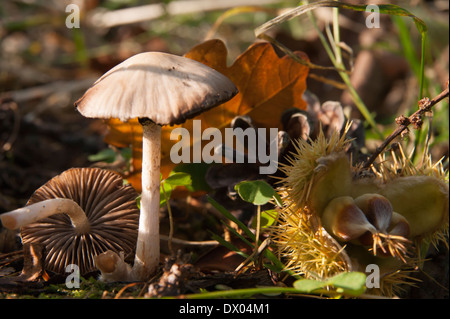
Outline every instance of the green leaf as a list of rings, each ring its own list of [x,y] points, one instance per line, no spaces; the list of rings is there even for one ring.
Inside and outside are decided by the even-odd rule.
[[[115,158],[116,158],[116,154],[114,150],[110,148],[105,148],[107,149],[104,149],[95,154],[93,154],[88,156],[88,160],[92,162],[96,162],[100,161],[110,163],[114,162]]]
[[[319,280],[305,279],[298,279],[300,280],[296,280],[293,284],[293,287],[299,291],[297,292],[306,293],[310,293],[318,289],[325,287],[328,283]]]
[[[235,187],[235,189],[240,196],[243,200],[254,204],[255,205],[263,205],[267,203],[272,199],[273,199],[276,193],[274,189],[267,182],[260,180],[254,181],[245,181],[238,183]]]
[[[344,293],[354,296],[358,296],[364,292],[366,288],[366,275],[361,272],[346,272],[337,275],[327,281],[329,285],[330,284],[336,288],[342,288]]]
[[[294,282],[293,287],[300,292],[305,293],[312,293],[319,289],[324,288],[328,286],[335,288],[335,292],[342,294],[354,296],[358,296],[362,294],[365,290],[366,286],[366,274],[359,272],[344,272],[326,280],[300,279]]]
[[[121,151],[121,155],[125,160],[130,161],[132,158],[132,149],[129,147],[125,148],[122,148]]]
[[[192,182],[191,177],[188,173],[176,172],[172,172],[167,179],[161,181],[160,188],[160,207],[164,206],[170,197],[172,192],[176,187],[181,186],[189,186]]]
[[[170,176],[166,178],[163,182],[164,185],[169,185],[173,187],[174,188],[178,186],[187,186],[192,184],[191,174],[180,172],[176,172],[171,174],[170,175]]]
[[[201,163],[184,163],[176,166],[173,170],[173,172],[180,172],[187,173],[191,176],[192,184],[185,187],[189,190],[193,192],[200,191],[204,191],[208,192],[212,190],[207,183],[205,179],[206,174],[211,164]]]
[[[102,162],[111,163],[115,161],[116,159],[117,154],[115,150],[111,148],[105,148],[97,153],[88,156],[88,160],[92,162]],[[129,161],[131,158],[131,149],[129,148],[122,148],[124,149],[120,149],[120,154],[125,160]]]
[[[260,226],[262,230],[263,229],[273,225],[275,222],[278,214],[276,210],[268,210],[261,212],[261,222]],[[256,229],[257,224],[256,226],[257,220],[255,219],[253,219],[252,223],[252,227]]]

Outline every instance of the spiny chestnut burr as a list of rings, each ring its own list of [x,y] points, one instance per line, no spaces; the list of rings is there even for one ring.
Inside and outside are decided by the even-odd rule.
[[[279,169],[286,174],[279,189],[284,204],[280,216],[280,223],[274,226],[271,235],[277,249],[287,268],[300,276],[323,279],[342,272],[358,269],[363,270],[368,264],[375,263],[380,267],[380,289],[373,290],[385,296],[395,296],[394,290],[399,286],[409,282],[405,278],[411,267],[417,267],[423,259],[413,257],[423,255],[425,246],[420,244],[426,242],[435,245],[448,240],[449,207],[448,174],[441,161],[433,162],[427,150],[423,155],[423,161],[417,166],[407,157],[399,144],[400,152],[391,152],[391,159],[387,153],[379,156],[379,161],[371,167],[371,174],[358,164],[352,165],[347,152],[349,145],[347,125],[344,133],[334,131],[328,138],[322,129],[315,139],[307,141],[300,139],[293,142],[295,151]],[[385,231],[377,234],[387,255],[378,247],[378,252],[373,248],[374,236],[369,231],[354,240],[346,241],[338,237],[331,229],[331,220],[339,220],[338,216],[333,216],[332,211],[328,206],[328,227],[324,221],[324,212],[331,201],[339,197],[348,196],[354,199],[369,193],[382,195],[389,201],[393,209],[389,226]],[[385,227],[367,216],[365,217],[381,228]],[[349,227],[339,225],[334,228],[342,230]],[[365,221],[359,215],[358,220]],[[353,212],[359,210],[352,208]]]

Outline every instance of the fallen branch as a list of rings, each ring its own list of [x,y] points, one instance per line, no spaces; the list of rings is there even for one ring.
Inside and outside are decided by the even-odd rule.
[[[189,1],[172,1],[167,4],[152,4],[115,10],[113,11],[100,10],[96,11],[88,17],[88,24],[97,28],[109,28],[121,25],[150,21],[162,17],[166,15],[171,16],[218,10],[222,10],[232,8],[237,6],[260,5],[271,4],[279,2],[279,0],[223,0],[219,1],[201,0],[193,0]]]
[[[96,79],[92,78],[86,78],[86,79],[67,81],[57,81],[38,86],[23,89],[14,91],[10,91],[4,92],[0,94],[0,99],[11,101],[11,100],[19,104],[30,100],[42,98],[52,94],[64,92],[69,92],[80,91],[84,90],[88,88],[94,83]]]
[[[389,135],[379,147],[377,147],[375,151],[371,156],[365,163],[363,167],[364,169],[368,169],[372,165],[376,159],[387,146],[398,136],[408,129],[409,124],[413,124],[416,129],[420,129],[423,123],[422,116],[427,112],[431,111],[432,107],[439,102],[445,98],[449,96],[449,89],[447,84],[447,88],[434,98],[431,100],[426,97],[420,100],[418,104],[419,108],[415,113],[408,117],[408,118],[402,115],[396,118],[396,123],[399,125],[395,131]]]
[[[11,150],[12,146],[17,138],[19,133],[20,127],[20,115],[19,108],[16,102],[9,98],[2,98],[0,95],[0,111],[6,111],[11,110],[14,114],[14,121],[12,131],[6,141],[0,147],[0,152],[7,152]]]

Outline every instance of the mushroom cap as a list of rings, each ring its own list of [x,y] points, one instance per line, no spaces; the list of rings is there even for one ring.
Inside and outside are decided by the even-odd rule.
[[[118,118],[123,121],[135,118],[147,118],[160,125],[167,125],[180,124],[202,112],[231,99],[238,91],[235,85],[225,76],[204,64],[188,58],[160,52],[147,52],[135,55],[122,62],[107,72],[95,82],[75,104],[80,113],[86,117],[99,118]]]
[[[29,200],[27,205],[54,198],[68,198],[76,202],[85,212],[91,226],[88,234],[78,234],[75,230],[69,217],[65,214],[58,214],[42,219],[35,223],[22,227],[21,234],[23,243],[38,243],[44,246],[45,251],[44,268],[60,274],[65,274],[66,265],[73,264],[78,265],[81,275],[97,270],[94,261],[95,256],[107,250],[111,250],[117,253],[123,252],[125,256],[132,254],[136,245],[138,229],[139,210],[136,204],[137,192],[129,185],[123,185],[123,179],[117,173],[97,168],[72,168],[55,177],[35,191]]]

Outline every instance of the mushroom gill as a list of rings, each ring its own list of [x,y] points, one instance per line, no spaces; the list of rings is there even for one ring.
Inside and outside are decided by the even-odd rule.
[[[136,204],[137,192],[129,185],[124,185],[123,180],[117,173],[96,168],[72,168],[55,177],[34,192],[28,202],[27,206],[43,201],[56,198],[65,198],[73,200],[85,213],[90,227],[84,232],[78,232],[67,214],[56,214],[45,218],[21,228],[21,235],[23,243],[38,243],[43,245],[45,249],[44,267],[48,270],[61,274],[65,273],[65,269],[70,263],[78,266],[81,274],[96,271],[94,257],[108,250],[118,253],[122,252],[125,256],[133,254],[136,243],[138,228],[139,210]]]

